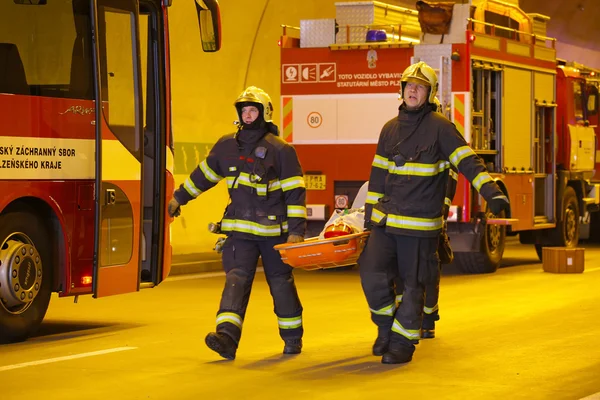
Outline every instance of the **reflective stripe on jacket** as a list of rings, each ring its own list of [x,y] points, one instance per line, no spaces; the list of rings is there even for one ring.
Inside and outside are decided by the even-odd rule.
[[[436,236],[442,228],[444,205],[453,197],[456,185],[450,172],[453,166],[467,178],[486,200],[503,194],[487,171],[483,162],[468,145],[452,123],[439,113],[431,112],[430,108],[426,107],[415,129],[401,129],[400,115],[386,123],[382,129],[372,165],[367,196],[365,220],[369,223],[385,225],[389,233],[426,237]],[[401,105],[400,113],[406,112]]]
[[[274,134],[265,131],[264,135],[255,143],[240,143],[233,134],[224,136],[214,145],[209,154],[190,175],[174,194],[177,201],[183,205],[213,187],[221,180],[225,180],[231,200],[224,215],[221,226],[222,232],[234,234],[241,237],[254,238],[278,236],[285,233],[304,235],[306,222],[305,185],[302,170],[295,149],[289,144]]]

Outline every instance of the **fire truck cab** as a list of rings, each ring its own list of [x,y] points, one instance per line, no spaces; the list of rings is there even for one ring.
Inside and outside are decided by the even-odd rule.
[[[511,205],[507,215],[492,216],[483,199],[461,174],[447,227],[458,266],[465,272],[476,273],[495,272],[502,258],[507,235],[518,235],[521,242],[534,245],[541,259],[543,246],[576,247],[581,236],[589,232],[590,213],[599,210],[600,186],[592,181],[598,165],[597,149],[598,89],[594,71],[556,58],[556,39],[545,36],[548,17],[538,14],[528,14],[519,8],[518,0],[470,0],[454,4],[417,1],[417,10],[400,9],[374,1],[336,3],[336,19],[301,21],[299,42],[282,36],[282,94],[284,131],[295,145],[310,181],[316,177],[323,187],[309,185],[308,200],[313,217],[328,216],[327,208],[343,208],[350,204],[357,189],[367,179],[379,131],[385,122],[396,114],[399,75],[411,62],[424,61],[437,71],[439,82],[438,97],[443,111],[485,163],[490,173],[509,198]],[[331,77],[320,74],[327,66],[334,67],[337,86],[330,85]],[[378,40],[372,40],[374,30],[384,32]],[[299,73],[297,80],[291,79],[294,67]],[[348,79],[348,68],[354,68],[352,79]],[[390,77],[384,84],[382,77]],[[313,79],[312,64],[316,72]]]

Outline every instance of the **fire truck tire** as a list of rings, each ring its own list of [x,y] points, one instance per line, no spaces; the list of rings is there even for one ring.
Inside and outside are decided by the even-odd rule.
[[[45,224],[33,214],[25,211],[16,211],[0,215],[0,253],[2,257],[0,261],[9,265],[0,265],[0,284],[5,285],[8,281],[14,284],[11,280],[15,270],[12,266],[25,263],[25,256],[20,260],[16,257],[23,251],[32,254],[30,258],[31,263],[40,263],[34,269],[37,273],[32,286],[26,292],[23,287],[19,294],[26,294],[25,299],[31,295],[33,300],[15,304],[15,299],[9,300],[7,305],[4,299],[0,299],[0,343],[7,343],[23,341],[32,335],[39,327],[45,315],[50,301],[52,280],[51,253],[48,230]],[[11,247],[19,250],[13,254],[9,254]],[[5,288],[0,288],[0,295],[7,293]],[[41,266],[41,276],[38,275]],[[35,259],[38,254],[40,259]],[[35,285],[40,285],[36,289]],[[21,275],[17,279],[21,279]]]
[[[543,261],[543,247],[559,247],[576,248],[579,242],[579,217],[580,217],[578,200],[575,190],[571,187],[567,187],[564,192],[562,203],[562,217],[561,219],[551,233],[551,245],[544,245],[536,244],[535,247],[536,253],[540,261]]]
[[[575,190],[571,187],[567,187],[564,191],[562,205],[562,217],[553,232],[553,246],[562,247],[573,248],[577,247],[579,240],[579,218],[580,216],[578,200]]]
[[[454,252],[455,259],[454,262],[463,273],[475,274],[494,273],[498,268],[501,262],[505,248],[506,238],[506,227],[501,225],[486,225],[484,234],[481,241],[479,252]],[[504,210],[498,217],[505,218]]]

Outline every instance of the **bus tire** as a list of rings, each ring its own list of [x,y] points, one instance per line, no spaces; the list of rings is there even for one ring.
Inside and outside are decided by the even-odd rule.
[[[20,211],[15,211],[0,215],[0,342],[7,343],[16,342],[25,340],[37,331],[44,317],[48,307],[52,290],[52,274],[50,237],[48,229],[40,219],[30,212]]]
[[[463,273],[475,274],[494,273],[500,265],[504,252],[506,240],[506,226],[500,225],[490,225],[486,224],[484,233],[481,238],[480,248],[480,252],[454,252],[455,259],[454,262]],[[500,218],[505,218],[505,210],[497,217]]]

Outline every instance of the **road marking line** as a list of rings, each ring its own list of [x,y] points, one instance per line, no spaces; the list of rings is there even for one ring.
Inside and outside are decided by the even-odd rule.
[[[58,362],[63,361],[94,356],[129,350],[137,349],[137,347],[131,347],[121,347],[97,351],[71,355],[72,356],[67,356],[48,359],[28,362],[23,363],[4,366],[0,366],[0,372],[5,371],[33,366],[41,365],[45,364]]]
[[[204,273],[177,275],[167,278],[166,281],[177,281],[197,279],[202,279],[216,277],[225,276],[225,272],[213,272],[209,273]],[[258,272],[264,272],[264,267],[260,267],[255,270]]]

